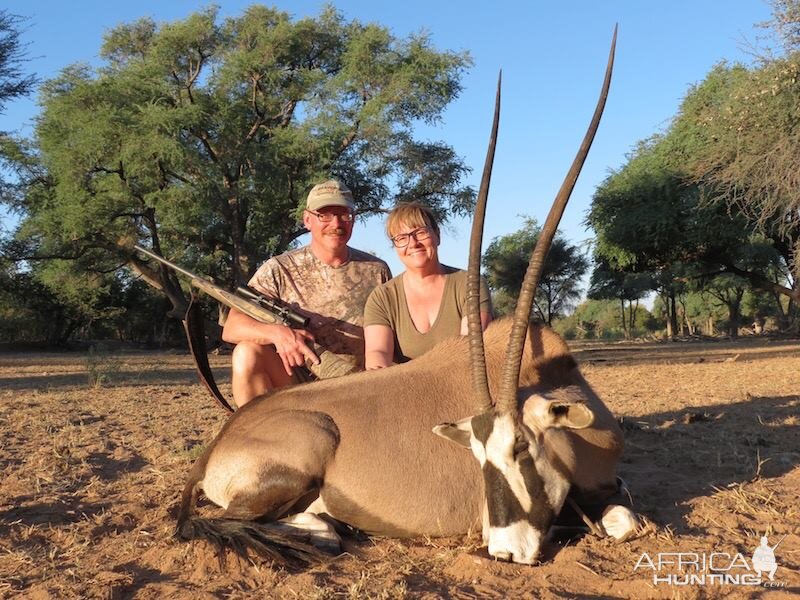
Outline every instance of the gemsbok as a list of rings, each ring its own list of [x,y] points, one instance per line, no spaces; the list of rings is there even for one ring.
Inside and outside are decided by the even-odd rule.
[[[177,533],[183,540],[201,537],[238,549],[251,548],[274,557],[307,555],[300,538],[334,552],[340,546],[333,525],[343,523],[369,534],[399,537],[457,535],[481,528],[491,556],[528,565],[538,560],[546,536],[569,496],[573,505],[605,503],[618,489],[616,469],[623,447],[622,433],[615,418],[583,378],[565,342],[549,328],[529,321],[532,300],[547,251],[600,121],[610,83],[616,38],[615,30],[601,94],[583,143],[557,196],[530,261],[513,319],[496,320],[481,336],[478,300],[480,244],[499,119],[500,85],[499,80],[491,136],[477,202],[470,245],[468,307],[469,336],[443,342],[421,358],[389,368],[277,390],[255,399],[233,415],[191,470],[182,496]],[[636,518],[628,508],[608,506],[595,528],[622,540],[636,528]],[[206,519],[194,514],[199,491],[225,510],[223,519]]]

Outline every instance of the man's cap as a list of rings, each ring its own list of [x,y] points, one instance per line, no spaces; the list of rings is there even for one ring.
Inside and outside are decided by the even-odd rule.
[[[309,192],[306,203],[306,210],[316,211],[323,207],[330,206],[341,206],[353,211],[354,207],[353,197],[351,191],[343,184],[337,180],[331,179],[316,185]]]

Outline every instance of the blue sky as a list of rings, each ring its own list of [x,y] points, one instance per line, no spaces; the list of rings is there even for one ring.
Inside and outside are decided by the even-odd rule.
[[[529,1],[462,2],[340,0],[334,4],[347,18],[387,25],[397,37],[425,30],[437,49],[469,50],[475,64],[464,77],[462,95],[447,108],[441,124],[417,128],[420,139],[445,140],[474,170],[468,181],[477,187],[486,149],[498,70],[503,69],[503,99],[500,128],[484,241],[519,229],[524,214],[542,221],[581,141],[597,100],[614,24],[620,23],[616,63],[609,99],[601,126],[560,227],[573,243],[584,243],[593,235],[582,226],[594,190],[611,169],[620,167],[636,142],[666,128],[691,84],[697,83],[720,60],[751,62],[752,55],[748,49],[767,34],[754,24],[770,19],[770,6],[762,0],[706,0],[659,2],[623,0],[556,2]],[[29,18],[23,38],[29,43],[30,69],[46,79],[73,62],[96,64],[103,34],[115,25],[149,15],[158,21],[177,20],[208,5],[200,2],[142,0],[131,2],[4,0],[4,9]],[[402,269],[384,237],[380,218],[359,222],[351,243],[385,258],[396,274]],[[440,258],[452,266],[465,266],[470,223],[460,219],[444,232]],[[28,133],[37,109],[35,98],[11,103],[0,117],[0,130]],[[295,0],[274,3],[297,18],[318,14],[324,2]],[[220,2],[222,16],[237,15],[252,2]]]

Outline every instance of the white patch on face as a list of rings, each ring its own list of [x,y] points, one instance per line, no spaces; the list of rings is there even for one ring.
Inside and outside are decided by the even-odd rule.
[[[511,560],[516,563],[531,564],[537,560],[540,552],[543,535],[526,521],[519,521],[505,527],[490,527],[488,550],[493,557],[503,560]]]
[[[531,438],[539,442],[529,443],[530,451],[535,463],[536,469],[542,480],[549,503],[556,513],[560,511],[570,487],[570,482],[562,473],[555,468],[547,457],[547,453],[543,447],[543,432],[552,426],[553,417],[550,411],[550,401],[538,394],[533,394],[527,399],[523,408],[523,426],[528,428],[532,434]]]
[[[530,512],[533,504],[518,463],[514,459],[513,452],[516,436],[516,430],[514,420],[510,414],[503,414],[494,419],[494,426],[485,446],[486,460],[498,469],[504,476],[511,490],[525,512]]]
[[[546,452],[541,451],[536,453],[532,452],[536,469],[543,483],[544,489],[550,505],[554,509],[555,513],[559,512],[568,493],[571,484],[567,478],[552,465],[546,456]]]
[[[481,468],[485,464],[487,459],[486,454],[486,450],[483,445],[479,442],[472,432],[470,435],[470,448],[473,454],[479,462]]]

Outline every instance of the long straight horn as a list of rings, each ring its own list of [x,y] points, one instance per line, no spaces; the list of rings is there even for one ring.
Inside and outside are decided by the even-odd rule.
[[[492,129],[473,219],[470,242],[467,283],[467,297],[466,304],[473,388],[476,395],[479,413],[490,409],[492,404],[487,375],[480,309],[480,269],[481,249],[486,207],[497,138],[499,120],[502,70],[498,77],[495,106]]]
[[[546,257],[565,207],[570,196],[594,138],[607,98],[612,73],[617,33],[617,26],[615,26],[605,77],[599,99],[592,119],[581,146],[559,191],[537,241],[521,288],[513,322],[497,402],[497,411],[503,413],[516,411],[517,393],[522,354],[534,296]]]

